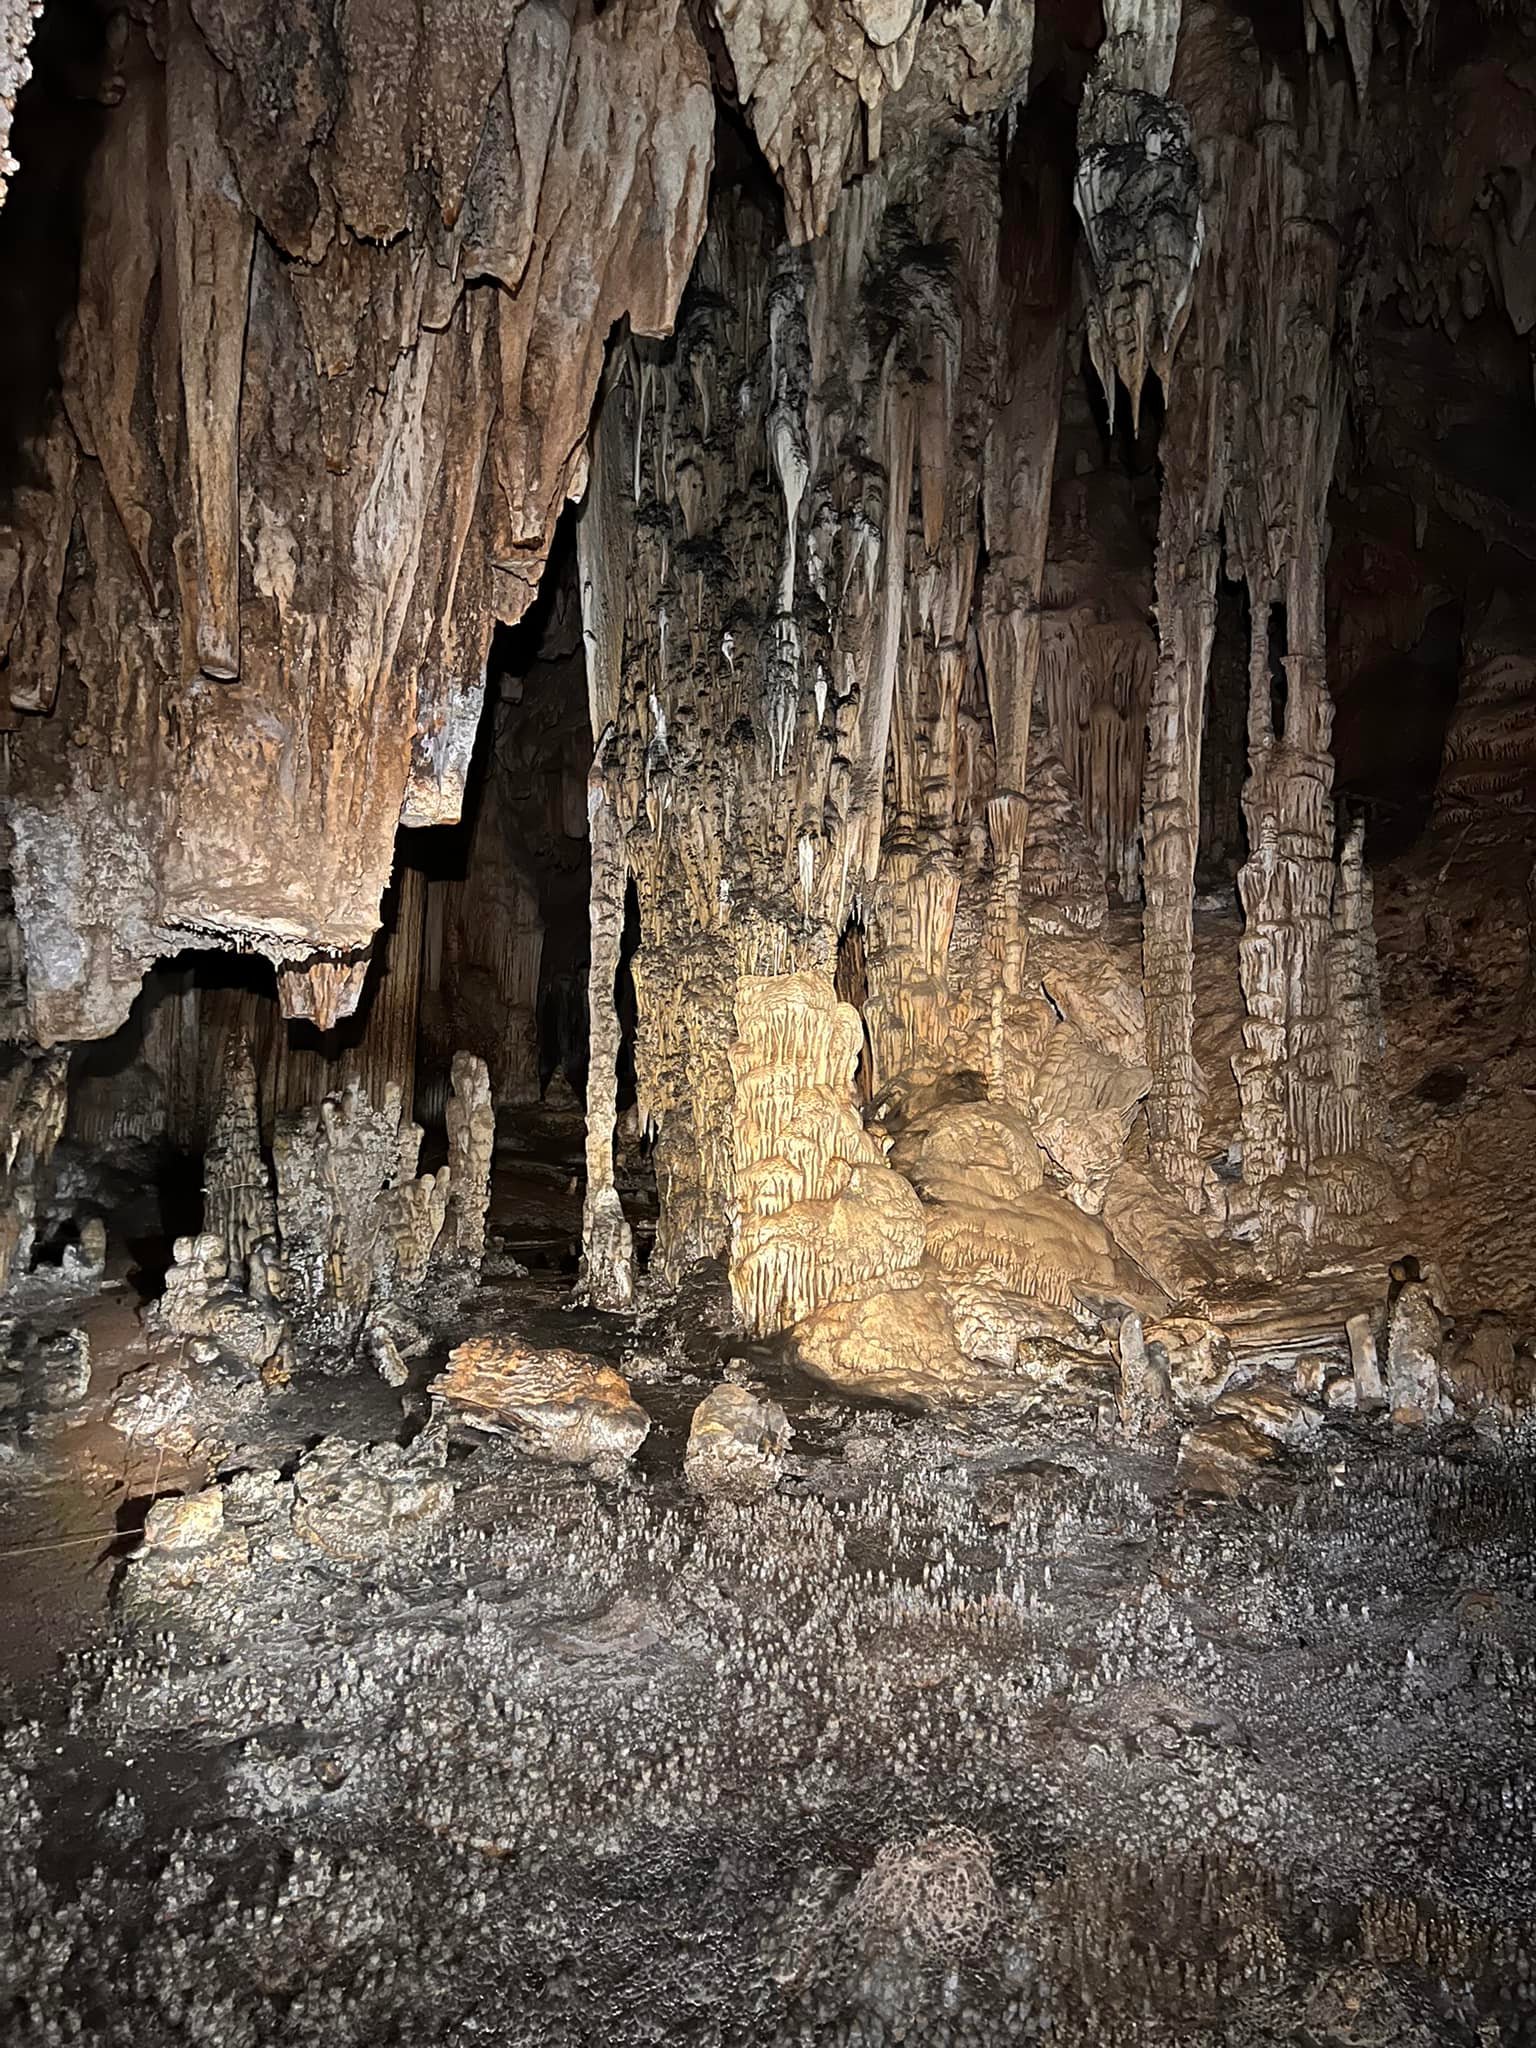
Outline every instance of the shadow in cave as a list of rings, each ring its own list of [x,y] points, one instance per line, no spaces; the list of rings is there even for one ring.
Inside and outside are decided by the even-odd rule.
[[[17,96],[9,146],[18,163],[0,209],[0,385],[7,397],[0,432],[0,501],[37,479],[31,444],[44,429],[60,388],[64,339],[76,303],[86,186],[92,158],[120,88],[109,52],[109,13],[86,0],[50,0],[36,21],[30,48],[32,76]]]
[[[68,1119],[40,1214],[39,1254],[56,1260],[87,1214],[100,1215],[112,1242],[127,1249],[129,1283],[143,1300],[161,1292],[176,1238],[196,1232],[202,1224],[204,1155],[221,1096],[226,1052],[236,1040],[248,1044],[255,1069],[263,1142],[270,1147],[276,1119],[358,1080],[379,1100],[389,1080],[412,1066],[425,881],[403,858],[381,904],[381,930],[355,1012],[328,1030],[280,1015],[275,969],[261,956],[191,949],[162,959],[148,972],[126,1020],[110,1038],[77,1046],[71,1060]]]
[[[1431,610],[1414,645],[1403,652],[1391,651],[1362,667],[1338,692],[1333,737],[1339,795],[1365,810],[1367,859],[1375,865],[1405,855],[1421,839],[1428,825],[1438,785],[1445,740],[1457,696],[1463,649],[1464,609],[1460,600],[1451,600]]]
[[[579,1261],[585,1168],[585,1103],[589,1054],[590,881],[586,790],[592,750],[576,561],[574,512],[569,509],[559,525],[535,604],[517,625],[498,627],[490,653],[485,705],[459,823],[404,835],[426,880],[415,1112],[428,1131],[427,1164],[435,1157],[454,1053],[466,1051],[486,1060],[499,1122],[491,1221],[508,1251],[532,1269],[574,1275]],[[634,987],[630,964],[639,941],[638,901],[630,901],[614,1000],[625,1023],[620,1068],[620,1174],[626,1205],[654,1211],[653,1179],[634,1113]]]

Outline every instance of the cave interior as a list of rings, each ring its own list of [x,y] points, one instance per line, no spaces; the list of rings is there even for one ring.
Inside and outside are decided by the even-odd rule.
[[[1536,1056],[1536,17],[1516,0],[496,0],[0,0],[0,1611],[1,2033],[18,2043],[1042,2043],[1513,2048],[1536,2028]]]

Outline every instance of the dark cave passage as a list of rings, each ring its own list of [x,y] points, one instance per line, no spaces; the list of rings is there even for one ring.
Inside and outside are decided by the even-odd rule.
[[[576,595],[574,525],[569,514],[559,529],[537,599],[516,627],[500,627],[492,641],[484,709],[460,823],[403,835],[427,873],[426,941],[418,1064],[419,1101],[428,1122],[440,1117],[453,1052],[466,1050],[486,1059],[497,1109],[533,1107],[550,1094],[583,1099],[586,1075],[589,863],[586,828],[586,782],[591,750],[580,614]]]

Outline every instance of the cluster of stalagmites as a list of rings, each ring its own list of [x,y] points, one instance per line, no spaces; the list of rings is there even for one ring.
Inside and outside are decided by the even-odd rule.
[[[1431,1422],[1453,1411],[1510,1415],[1525,1401],[1524,1368],[1493,1354],[1495,1318],[1461,1325],[1462,1353],[1470,1362],[1459,1397],[1441,1370],[1452,1328],[1447,1300],[1410,1260],[1393,1286],[1390,1317],[1325,1301],[1313,1319],[1313,1354],[1298,1364],[1280,1330],[1284,1303],[1233,1352],[1234,1296],[1214,1217],[1190,1218],[1131,1141],[1151,1074],[1135,1059],[1143,1038],[1139,990],[1102,939],[1034,937],[1027,1028],[1012,1040],[998,1093],[974,1070],[919,1074],[888,1090],[866,1122],[852,1084],[863,1041],[860,1018],[817,973],[742,978],[736,989],[737,1038],[731,1048],[736,1178],[730,1276],[738,1314],[754,1334],[790,1331],[800,1363],[831,1386],[917,1403],[1048,1394],[1058,1410],[1099,1405],[1112,1385],[1119,1423],[1137,1433],[1184,1421],[1195,1427],[1192,1460],[1214,1445],[1262,1459],[1270,1442],[1301,1440],[1331,1408],[1389,1409],[1399,1423]],[[1253,1364],[1268,1337],[1281,1378],[1255,1389]],[[1344,1284],[1367,1300],[1383,1283],[1356,1272]]]
[[[397,1088],[376,1109],[358,1083],[312,1108],[279,1115],[270,1167],[261,1143],[254,1070],[243,1040],[228,1049],[223,1095],[206,1158],[204,1229],[177,1241],[163,1294],[149,1313],[154,1335],[205,1346],[210,1367],[222,1353],[271,1377],[286,1377],[295,1339],[323,1355],[365,1352],[393,1385],[406,1379],[403,1357],[420,1348],[421,1331],[413,1315],[450,1307],[478,1279],[484,1254],[494,1123],[484,1062],[456,1057],[448,1114],[450,1163],[431,1176],[416,1173],[422,1130],[403,1116]],[[129,1379],[123,1400],[130,1425],[171,1405],[188,1431],[195,1428],[195,1393],[164,1360]]]
[[[1529,1655],[1489,1588],[1526,1509],[1506,1463],[1399,1442],[1392,1455],[1333,1432],[1344,1474],[1256,1498],[1249,1516],[1206,1515],[1072,1434],[997,1434],[874,1417],[847,1429],[838,1458],[797,1464],[796,1492],[698,1505],[654,1489],[598,1490],[490,1447],[451,1466],[435,1428],[408,1449],[321,1443],[284,1472],[258,1470],[154,1509],[124,1587],[125,1633],[77,1662],[67,1738],[159,1755],[189,1734],[221,1765],[218,1818],[177,1829],[132,1788],[100,1813],[95,1858],[64,1893],[43,1849],[59,1730],[13,1726],[0,1743],[0,1804],[12,1849],[0,1887],[6,1989],[25,2042],[130,2043],[174,2014],[183,2039],[273,2041],[363,2040],[362,2025],[442,2042],[528,2018],[541,2040],[645,2042],[675,1993],[766,2043],[797,2039],[1106,2042],[1125,2048],[1273,2048],[1303,2024],[1320,2039],[1435,2042],[1412,2016],[1428,2010],[1520,2028],[1531,1997]],[[636,1925],[634,1873],[699,1851],[698,1878],[670,1890],[666,1927]],[[492,1988],[472,1966],[491,1924],[505,1965]],[[1464,1531],[1462,1573],[1446,1587],[1445,1527]],[[103,1970],[114,1983],[107,2020],[87,2020]]]

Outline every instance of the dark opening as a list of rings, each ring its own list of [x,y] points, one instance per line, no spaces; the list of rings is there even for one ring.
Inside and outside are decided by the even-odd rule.
[[[1463,608],[1460,600],[1444,602],[1429,613],[1416,643],[1405,651],[1386,651],[1351,675],[1338,693],[1333,738],[1338,792],[1367,813],[1366,848],[1373,863],[1393,859],[1412,848],[1426,828],[1434,800],[1448,725],[1455,706],[1463,651]]]
[[[497,628],[489,657],[486,703],[460,823],[407,836],[420,843],[429,884],[418,1062],[418,1102],[429,1119],[440,1115],[453,1053],[464,1049],[486,1059],[498,1107],[522,1111],[545,1102],[569,1110],[583,1099],[586,1085],[589,861],[585,795],[591,748],[576,566],[574,518],[568,513],[559,527],[536,602],[517,626]]]
[[[1269,608],[1268,633],[1268,651],[1270,682],[1270,707],[1271,729],[1277,742],[1285,740],[1285,722],[1288,703],[1288,673],[1284,664],[1288,651],[1288,625],[1285,605],[1273,602]]]
[[[835,991],[840,1000],[851,1005],[859,1012],[862,1024],[868,996],[866,928],[861,918],[854,916],[849,919],[840,936],[836,955],[834,981]],[[873,1099],[873,1070],[867,1022],[855,1077],[858,1100],[867,1108]]]
[[[33,479],[29,440],[43,429],[59,390],[62,344],[76,301],[84,195],[91,159],[103,131],[107,107],[122,90],[107,53],[109,13],[86,0],[50,0],[37,20],[30,48],[32,76],[17,97],[9,147],[19,164],[0,210],[0,386],[6,393],[5,420],[0,429],[0,493]]]
[[[1216,621],[1206,688],[1201,758],[1200,834],[1195,886],[1204,892],[1231,884],[1247,852],[1241,797],[1247,770],[1247,717],[1250,611],[1246,582],[1223,578],[1218,581]]]

